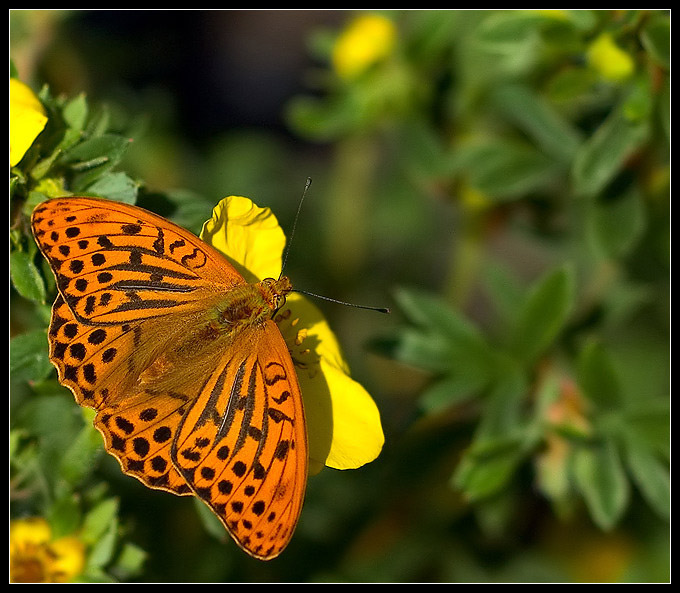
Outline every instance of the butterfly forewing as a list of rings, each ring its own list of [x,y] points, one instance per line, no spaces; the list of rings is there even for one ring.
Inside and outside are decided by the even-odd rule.
[[[183,229],[139,208],[95,198],[65,198],[50,200],[37,207],[32,216],[33,233],[56,277],[58,289],[77,319],[116,324],[157,316],[179,314],[183,311],[193,311],[207,293],[246,282],[226,260],[206,244]]]
[[[36,208],[32,218],[33,233],[56,278],[58,291],[49,328],[50,358],[58,371],[60,382],[70,388],[79,404],[96,409],[95,425],[103,435],[107,450],[119,460],[122,470],[152,488],[199,496],[217,515],[238,544],[251,555],[265,560],[277,556],[289,541],[301,511],[307,476],[307,441],[301,395],[293,362],[277,325],[270,318],[254,323],[241,319],[241,311],[273,308],[256,288],[250,287],[222,255],[187,231],[145,210],[111,201],[89,198],[52,199]]]

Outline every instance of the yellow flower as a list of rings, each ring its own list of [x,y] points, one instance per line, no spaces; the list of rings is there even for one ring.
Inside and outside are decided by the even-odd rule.
[[[354,469],[372,461],[380,454],[384,439],[377,406],[365,389],[350,377],[348,367],[335,337],[319,309],[300,294],[293,293],[288,296],[285,306],[277,312],[275,319],[287,343],[297,370],[304,403],[310,451],[310,473],[319,472],[324,465],[336,469]],[[281,270],[285,236],[271,210],[258,207],[248,198],[231,196],[222,200],[214,209],[212,219],[204,224],[200,237],[219,250],[231,260],[250,283],[269,277],[278,278]]]
[[[75,537],[69,536],[53,540],[50,527],[43,518],[30,518],[11,521],[10,526],[10,581],[16,583],[47,583],[70,582],[83,571],[85,558],[85,551],[83,543]]]
[[[36,138],[46,125],[47,119],[44,108],[34,93],[28,86],[16,79],[10,78],[10,167],[15,166],[21,160]]]
[[[589,46],[587,53],[587,58],[589,65],[601,75],[605,79],[614,82],[621,82],[632,76],[635,66],[632,57],[615,43],[611,34],[607,33],[603,33]]]
[[[353,20],[341,34],[335,43],[332,54],[332,61],[335,71],[342,77],[347,79],[355,77],[363,72],[369,67],[389,55],[392,51],[396,38],[396,29],[392,21],[379,15],[370,14],[360,16]]]

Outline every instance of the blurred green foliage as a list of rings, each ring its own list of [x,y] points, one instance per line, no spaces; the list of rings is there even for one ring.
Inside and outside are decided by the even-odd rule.
[[[114,67],[109,84],[95,88],[109,103],[86,98],[78,87],[54,92],[67,79],[65,68],[107,56],[107,44],[93,57],[68,34],[80,14],[52,13],[51,38],[37,39],[47,14],[28,11],[11,15],[16,64],[40,44],[53,48],[34,60],[35,83],[49,116],[48,126],[11,176],[11,325],[10,380],[12,517],[39,513],[61,534],[80,530],[89,545],[86,579],[181,581],[665,581],[669,579],[670,453],[669,261],[670,19],[665,11],[573,11],[412,11],[383,13],[397,31],[393,50],[350,79],[335,74],[330,59],[346,13],[337,13],[338,25],[307,32],[313,64],[303,74],[309,89],[282,106],[288,133],[264,128],[218,130],[208,143],[186,142],[173,119],[171,101],[155,92],[121,95]],[[285,556],[264,565],[246,557],[220,534],[201,527],[191,501],[149,491],[121,474],[89,420],[58,383],[47,359],[45,331],[55,287],[27,230],[30,211],[40,200],[67,192],[95,194],[148,207],[196,232],[221,196],[240,193],[274,209],[287,229],[306,175],[315,179],[291,253],[289,274],[299,286],[346,300],[384,304],[391,293],[394,313],[387,319],[326,307],[357,378],[366,385],[380,406],[387,442],[379,460],[355,472],[324,472],[312,479],[298,532]],[[283,12],[274,18],[298,18],[306,13]],[[270,12],[249,13],[266,21]]]

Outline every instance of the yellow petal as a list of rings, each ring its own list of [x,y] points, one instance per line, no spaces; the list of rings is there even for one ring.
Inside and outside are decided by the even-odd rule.
[[[10,77],[10,166],[15,166],[21,160],[36,138],[45,127],[47,120],[44,109],[37,97],[27,85],[16,79]]]
[[[54,556],[50,567],[50,571],[54,582],[70,582],[83,571],[85,560],[85,548],[82,542],[78,539],[74,537],[68,536],[55,541],[50,546]]]
[[[28,518],[11,521],[10,526],[10,545],[13,547],[20,547],[26,544],[33,544],[38,545],[46,543],[50,540],[51,534],[51,529],[47,522],[41,518]]]
[[[319,309],[301,295],[293,294],[287,299],[286,308],[291,310],[291,321],[299,320],[292,328],[284,325],[282,331],[291,349],[291,354],[295,362],[304,402],[310,452],[310,474],[324,465],[336,469],[354,469],[373,461],[379,454],[385,442],[377,406],[364,387],[352,379],[336,338]],[[305,333],[299,344],[291,343],[292,331]]]
[[[199,237],[220,251],[230,259],[249,282],[253,282],[268,278],[278,278],[282,263],[282,255],[285,244],[285,236],[275,216],[269,208],[260,208],[247,198],[239,196],[230,196],[220,201],[213,211],[212,218],[204,224]]]

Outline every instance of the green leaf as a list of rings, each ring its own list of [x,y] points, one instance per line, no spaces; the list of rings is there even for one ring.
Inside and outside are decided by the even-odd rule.
[[[419,326],[447,337],[456,342],[462,342],[466,347],[485,348],[484,338],[476,327],[453,309],[450,305],[438,296],[415,289],[400,288],[395,293],[395,298],[401,310],[408,316],[411,321]]]
[[[589,229],[595,243],[606,256],[616,258],[622,257],[629,253],[636,244],[645,229],[645,211],[640,193],[637,187],[633,187],[622,195],[604,200],[595,200],[591,205],[589,220]]]
[[[60,473],[66,483],[72,486],[77,486],[92,472],[96,465],[96,461],[101,455],[103,450],[102,447],[101,437],[98,431],[91,425],[86,424],[68,449],[64,451],[60,464]]]
[[[601,344],[593,341],[587,344],[580,353],[578,361],[578,382],[585,396],[601,410],[608,411],[620,407],[622,401],[619,383],[615,368],[608,354]]]
[[[78,411],[78,407],[74,404],[72,396],[66,397],[64,393],[65,389],[58,385],[55,380],[53,389],[49,387],[53,383],[45,382],[34,385],[34,391],[39,392],[41,387],[50,394],[40,395],[35,395],[29,399],[13,417],[15,425],[22,426],[38,441],[39,445],[37,449],[42,473],[51,486],[62,483],[62,477],[59,471],[60,464],[63,452],[70,446],[82,428],[82,417]]]
[[[62,112],[64,120],[70,128],[80,131],[84,129],[88,116],[88,105],[85,95],[82,93],[70,100],[65,104]]]
[[[122,172],[110,172],[103,175],[87,188],[88,193],[103,197],[123,203],[134,204],[136,201],[138,189],[138,184],[126,174]]]
[[[570,266],[564,266],[548,273],[533,286],[521,310],[510,340],[508,352],[518,360],[530,365],[555,339],[563,327],[573,306],[574,294],[574,285],[573,274]]]
[[[654,402],[645,402],[644,407],[638,410],[624,410],[624,422],[627,429],[627,435],[640,441],[645,447],[666,459],[670,459],[670,411],[668,406],[670,402],[665,402],[661,405]]]
[[[668,468],[650,450],[639,443],[631,440],[626,452],[626,462],[635,483],[647,502],[659,516],[666,520],[670,520],[670,478]]]
[[[35,264],[32,256],[26,251],[16,249],[11,252],[10,257],[10,274],[13,285],[19,294],[25,298],[38,303],[45,303],[46,291],[44,281]]]
[[[106,530],[95,540],[91,542],[91,547],[87,559],[87,565],[86,570],[87,572],[101,568],[105,566],[111,562],[115,552],[118,536],[118,521],[117,517],[113,517],[108,525]]]
[[[539,147],[562,163],[570,163],[582,140],[581,134],[546,101],[526,85],[513,84],[500,87],[493,94],[494,104],[499,111],[503,113],[533,139]]]
[[[207,532],[215,538],[221,540],[224,536],[224,527],[222,523],[206,504],[196,497],[194,499],[194,505],[200,520]]]
[[[499,139],[460,147],[454,153],[452,166],[455,173],[466,178],[472,186],[494,200],[505,201],[523,198],[529,193],[542,189],[555,179],[560,171],[559,165],[545,154],[531,146],[514,140]]]
[[[525,297],[525,292],[519,281],[510,271],[507,266],[503,266],[492,263],[491,265],[487,265],[483,271],[484,275],[483,279],[485,291],[494,307],[496,315],[499,317],[499,323],[502,327],[501,331],[515,320],[522,305]]]
[[[148,556],[147,552],[138,546],[129,542],[125,542],[115,561],[115,565],[111,567],[111,572],[116,574],[117,577],[126,581],[140,573]]]
[[[453,373],[434,383],[423,391],[419,399],[419,403],[424,412],[431,414],[436,414],[451,406],[460,403],[477,394],[486,386],[490,377],[475,373],[464,372],[462,373]]]
[[[451,349],[449,340],[440,335],[411,328],[404,328],[397,331],[390,343],[389,350],[394,358],[402,362],[433,373],[448,373],[454,363],[454,355]]]
[[[603,444],[590,447],[580,447],[574,452],[573,461],[573,473],[576,486],[583,496],[593,521],[602,529],[608,530],[614,527],[623,514],[628,504],[630,495],[630,487],[624,471],[618,451],[611,442],[607,441]]]
[[[505,53],[509,51],[517,51],[526,44],[534,42],[537,31],[537,25],[544,20],[543,16],[535,12],[521,11],[502,11],[492,14],[482,22],[476,31],[475,37],[481,48],[487,51],[497,53]]]
[[[646,24],[641,34],[641,40],[643,45],[653,60],[663,68],[670,71],[670,19],[663,15],[655,15]]]
[[[631,106],[624,101],[621,105],[612,112],[599,127],[583,144],[576,153],[573,165],[572,173],[575,195],[593,196],[601,192],[610,181],[621,171],[629,157],[647,140],[649,133],[648,118],[632,119],[626,112]]]
[[[57,539],[61,537],[75,533],[80,526],[81,514],[79,502],[77,496],[71,492],[67,492],[65,495],[55,501],[49,508],[47,518],[51,526],[53,539]]]
[[[15,336],[10,343],[10,375],[12,379],[29,382],[35,382],[45,379],[52,373],[53,369],[48,357],[46,330],[40,329]]]
[[[118,499],[113,498],[108,498],[99,503],[89,511],[85,517],[81,533],[81,537],[84,542],[92,545],[98,542],[113,526],[117,525],[117,520],[119,505]]]
[[[475,436],[475,447],[488,441],[511,438],[525,441],[529,435],[526,433],[523,412],[526,406],[528,387],[524,371],[511,358],[501,358],[498,363],[497,374],[494,385],[486,397],[482,414]]]
[[[417,327],[404,329],[398,332],[396,347],[393,351],[398,359],[430,371],[448,374],[448,380],[458,382],[460,387],[465,384],[469,387],[483,385],[491,378],[492,353],[481,334],[476,327],[459,314],[440,298],[417,290],[400,289],[394,296],[400,308]]]
[[[111,114],[109,109],[104,105],[96,105],[92,110],[86,126],[84,130],[86,137],[95,137],[104,135],[109,128],[111,121]]]
[[[584,97],[588,97],[597,82],[597,74],[591,69],[586,67],[574,65],[572,67],[561,69],[554,73],[548,83],[545,91],[548,98],[551,102],[561,106],[574,104],[579,105],[584,101]]]
[[[129,139],[113,134],[105,134],[85,140],[62,154],[60,164],[68,166],[76,172],[72,182],[74,192],[85,191],[96,179],[119,163],[130,143]]]
[[[462,490],[467,498],[473,502],[478,501],[498,493],[510,480],[524,457],[523,449],[517,440],[507,439],[485,442],[485,447],[466,452],[451,480],[451,485]]]

